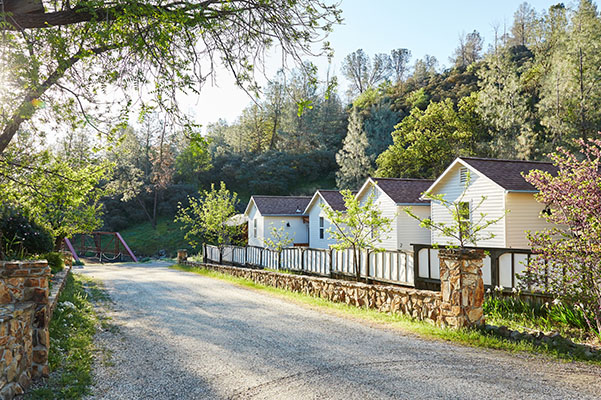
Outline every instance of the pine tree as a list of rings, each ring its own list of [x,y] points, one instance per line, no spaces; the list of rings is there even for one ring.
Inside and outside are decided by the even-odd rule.
[[[363,129],[363,122],[356,108],[353,108],[350,115],[349,120],[348,133],[344,140],[342,149],[336,154],[336,160],[340,168],[336,175],[338,187],[342,189],[357,189],[369,175],[371,171],[371,164],[366,152],[368,145],[367,135]]]

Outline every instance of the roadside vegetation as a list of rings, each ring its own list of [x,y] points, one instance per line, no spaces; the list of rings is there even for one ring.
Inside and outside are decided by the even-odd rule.
[[[108,297],[98,283],[90,278],[79,275],[69,274],[65,287],[59,298],[59,302],[50,323],[50,343],[49,356],[50,378],[36,386],[25,398],[32,399],[79,399],[90,393],[90,387],[92,383],[92,365],[96,348],[93,342],[93,338],[100,320],[94,308],[92,303],[98,301],[107,301]]]
[[[541,354],[565,360],[585,361],[594,364],[601,365],[601,358],[591,359],[579,352],[574,353],[565,348],[558,347],[547,344],[536,345],[528,341],[512,341],[489,333],[484,329],[458,329],[440,328],[426,322],[416,321],[405,315],[384,313],[372,309],[360,308],[319,298],[262,285],[246,279],[236,277],[202,268],[179,265],[175,265],[170,268],[197,274],[226,281],[244,287],[276,295],[286,299],[294,301],[304,305],[317,308],[321,311],[331,312],[343,316],[380,324],[393,329],[398,329],[416,334],[424,338],[449,341],[473,347],[477,347],[502,350],[512,352],[523,352],[535,354]]]
[[[576,342],[589,344],[601,348],[601,334],[588,325],[586,316],[581,308],[569,306],[557,300],[552,302],[541,301],[537,302],[525,301],[516,295],[511,297],[503,297],[493,293],[487,296],[483,305],[486,318],[488,323],[499,326],[505,326],[511,329],[526,331],[557,332],[562,336]]]

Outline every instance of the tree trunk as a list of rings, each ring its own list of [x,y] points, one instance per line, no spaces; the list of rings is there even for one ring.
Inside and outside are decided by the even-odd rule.
[[[356,280],[359,282],[361,278],[360,263],[360,252],[357,248],[353,248],[354,260],[355,272],[356,276]]]
[[[64,236],[57,236],[56,240],[55,238],[54,249],[56,251],[61,251],[62,245],[64,238]]]
[[[157,222],[157,217],[158,197],[158,189],[155,188],[154,193],[154,199],[153,210],[152,221],[151,221],[153,229],[156,230]]]

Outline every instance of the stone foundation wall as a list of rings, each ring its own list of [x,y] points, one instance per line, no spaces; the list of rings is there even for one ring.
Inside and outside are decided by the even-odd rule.
[[[181,264],[191,266],[200,267],[251,280],[256,283],[322,298],[336,302],[340,302],[359,307],[365,307],[391,313],[402,313],[418,320],[434,322],[438,324],[440,320],[441,294],[438,292],[393,286],[373,285],[326,278],[287,274],[269,271],[235,267],[221,265],[196,263],[182,260]]]
[[[50,275],[50,269],[46,261],[26,261],[24,262],[0,262],[0,345],[0,398],[5,399],[21,393],[29,384],[32,378],[36,378],[48,375],[48,357],[49,335],[48,329],[49,315],[49,300],[48,279]]]

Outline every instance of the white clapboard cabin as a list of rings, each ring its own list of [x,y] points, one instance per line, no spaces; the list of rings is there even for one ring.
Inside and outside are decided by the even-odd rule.
[[[356,195],[361,202],[365,202],[370,194],[374,193],[374,205],[382,211],[382,216],[392,218],[391,231],[387,236],[382,238],[381,247],[387,250],[395,250],[412,251],[411,243],[423,243],[428,244],[430,239],[430,231],[419,226],[420,222],[407,214],[403,209],[411,208],[412,212],[423,218],[428,218],[430,214],[430,202],[421,198],[422,193],[428,189],[434,180],[395,178],[377,178],[369,177]]]
[[[289,237],[293,239],[293,246],[308,246],[308,218],[304,212],[311,199],[309,196],[266,196],[256,195],[251,197],[247,206],[244,214],[248,219],[248,244],[252,246],[265,247],[265,240],[271,237],[272,227],[279,228],[283,226]]]
[[[328,232],[329,229],[335,229],[326,216],[323,207],[327,207],[337,211],[345,211],[345,204],[342,194],[337,190],[317,190],[310,202],[305,210],[305,214],[309,215],[309,247],[317,249],[329,249],[336,241]]]
[[[530,247],[526,231],[537,231],[550,227],[541,215],[546,206],[535,200],[536,189],[521,176],[532,170],[543,170],[553,174],[558,170],[551,163],[541,162],[460,157],[453,162],[427,190],[428,193],[443,194],[448,201],[457,201],[464,190],[469,171],[469,184],[464,199],[470,211],[470,220],[480,219],[480,213],[487,213],[487,219],[494,219],[506,215],[503,219],[487,228],[486,233],[494,233],[494,238],[476,243],[480,247],[528,249]],[[431,216],[434,222],[452,222],[451,214],[439,203],[433,202],[431,209]],[[458,244],[441,235],[438,231],[432,230],[431,235],[431,243],[442,244]],[[481,200],[483,195],[487,198],[473,216],[474,209]]]

